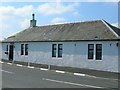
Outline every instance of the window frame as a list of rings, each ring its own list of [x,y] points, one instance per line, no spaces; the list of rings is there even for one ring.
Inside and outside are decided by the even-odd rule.
[[[6,55],[8,55],[9,51],[9,45],[6,45],[5,52]]]
[[[63,44],[58,44],[58,58],[62,58],[63,46]]]
[[[24,55],[24,44],[21,44],[21,55]]]
[[[25,46],[25,55],[28,55],[28,44],[24,44]]]
[[[96,60],[102,60],[102,44],[96,44]],[[98,48],[98,45],[101,45],[99,47],[101,47],[101,48]]]
[[[53,58],[57,57],[57,44],[52,44],[52,56]]]
[[[94,44],[88,44],[88,60],[93,60],[94,59]],[[93,47],[93,49],[90,49],[90,45],[92,45]],[[92,57],[90,57],[91,55],[90,54],[92,53]]]

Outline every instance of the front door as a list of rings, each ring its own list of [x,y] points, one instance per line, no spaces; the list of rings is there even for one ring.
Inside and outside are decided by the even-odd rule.
[[[14,48],[13,45],[10,45],[9,48],[9,60],[12,61],[13,61]]]

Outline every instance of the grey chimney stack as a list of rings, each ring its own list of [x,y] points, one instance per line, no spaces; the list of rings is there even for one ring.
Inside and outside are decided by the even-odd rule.
[[[32,20],[30,20],[30,27],[36,27],[36,25],[35,14],[32,14]]]

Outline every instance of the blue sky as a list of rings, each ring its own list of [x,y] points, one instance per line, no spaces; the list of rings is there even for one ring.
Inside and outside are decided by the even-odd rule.
[[[0,21],[0,25],[1,23],[0,29],[2,33],[2,37],[0,37],[0,39],[2,39],[14,34],[23,30],[29,27],[29,21],[32,17],[31,16],[32,13],[35,13],[36,15],[37,22],[37,26],[52,24],[64,23],[71,22],[92,21],[90,20],[99,20],[103,19],[110,23],[114,25],[117,25],[118,23],[118,4],[114,2],[5,2],[0,4],[0,17],[2,18]]]

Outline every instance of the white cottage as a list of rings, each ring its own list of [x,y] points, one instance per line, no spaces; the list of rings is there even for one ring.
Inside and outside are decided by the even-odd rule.
[[[33,18],[30,22],[30,27],[21,32],[14,35],[2,41],[2,60],[15,61],[24,62],[28,62],[36,64],[51,65],[65,67],[80,68],[87,69],[104,71],[113,72],[119,72],[118,67],[120,53],[119,55],[120,42],[119,44],[120,36],[120,29],[117,28],[111,25],[104,20],[100,20],[83,22],[68,23],[62,24],[53,25],[41,26],[36,26],[36,20],[34,19],[34,15],[33,13]]]

